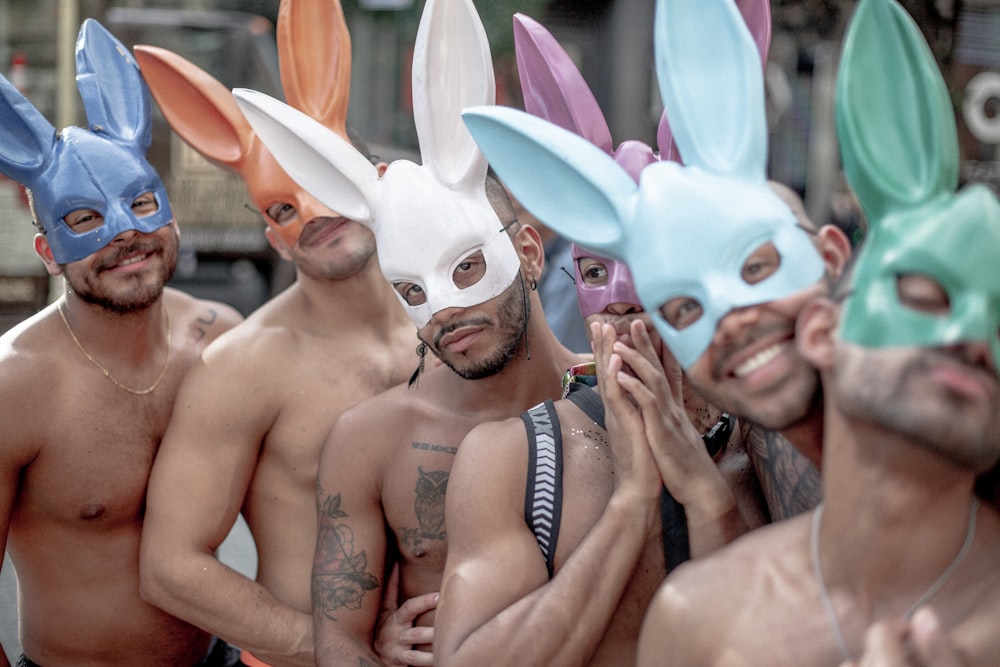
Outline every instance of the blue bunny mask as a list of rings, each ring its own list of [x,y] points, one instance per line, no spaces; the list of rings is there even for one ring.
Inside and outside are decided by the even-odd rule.
[[[82,25],[76,47],[77,82],[88,120],[88,128],[68,127],[59,133],[11,83],[0,76],[0,172],[31,189],[36,215],[45,232],[54,257],[60,265],[81,260],[106,246],[119,234],[132,229],[148,234],[174,221],[164,184],[145,156],[151,142],[151,105],[149,92],[129,51],[95,20],[87,19]],[[94,229],[78,234],[63,221],[66,215],[78,209],[91,209],[103,214],[104,224]],[[136,198],[151,191],[159,207],[149,216],[137,217],[131,207]]]

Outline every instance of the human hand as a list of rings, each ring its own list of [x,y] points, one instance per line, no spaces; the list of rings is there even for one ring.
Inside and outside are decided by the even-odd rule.
[[[624,389],[622,382],[631,377],[624,370],[622,356],[613,351],[617,336],[615,328],[609,324],[591,323],[591,337],[600,394],[605,407],[605,421],[609,442],[614,458],[616,491],[620,488],[637,489],[641,497],[658,501],[662,484],[645,433],[643,417],[638,406]]]
[[[882,621],[871,626],[866,633],[863,656],[857,661],[845,661],[840,667],[964,667],[965,663],[952,639],[941,626],[938,616],[930,607],[921,607],[909,621],[898,620]]]
[[[622,377],[621,384],[638,406],[644,423],[646,439],[650,444],[662,482],[677,500],[685,506],[693,505],[707,493],[717,493],[723,496],[728,488],[714,463],[708,455],[701,437],[690,420],[684,406],[680,367],[674,362],[665,369],[643,322],[635,319],[631,324],[630,333],[634,348],[617,342],[613,349],[633,371],[634,377]],[[709,484],[695,484],[701,480],[708,480]]]
[[[429,667],[433,665],[433,653],[414,649],[413,645],[429,645],[433,643],[434,628],[426,626],[413,626],[414,620],[422,614],[436,608],[439,594],[435,592],[408,599],[403,605],[398,606],[399,578],[399,567],[398,562],[394,567],[386,584],[381,607],[375,641],[375,651],[385,666],[392,667]]]

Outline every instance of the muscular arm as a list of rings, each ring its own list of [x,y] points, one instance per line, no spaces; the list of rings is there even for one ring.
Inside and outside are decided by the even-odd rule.
[[[748,444],[748,452],[765,496],[772,519],[776,521],[789,518],[815,507],[823,496],[819,471],[782,435],[774,431],[751,425],[745,439]]]
[[[169,426],[157,456],[150,479],[140,557],[141,590],[144,598],[173,614],[275,664],[312,664],[311,625],[309,615],[281,603],[265,588],[216,559],[216,550],[236,520],[256,465],[262,440],[274,419],[279,402],[268,390],[272,380],[261,369],[248,367],[246,354],[234,354],[232,349],[216,355],[211,347],[189,372],[180,389]]]
[[[368,450],[377,430],[363,427],[366,407],[364,403],[340,418],[334,427],[321,455],[317,489],[318,533],[312,576],[313,621],[317,664],[322,666],[369,665],[379,664],[373,645],[373,635],[379,614],[386,568],[387,539],[379,489]]]
[[[586,664],[598,647],[636,567],[649,534],[658,517],[659,478],[643,433],[639,413],[627,403],[613,378],[621,359],[599,380],[605,400],[614,412],[608,414],[608,430],[615,457],[615,486],[609,502],[581,542],[564,560],[550,581],[534,535],[523,519],[526,450],[522,444],[526,436],[519,420],[483,425],[473,430],[458,450],[446,501],[449,547],[435,631],[435,664],[444,666],[492,664],[500,654],[507,664],[548,666]],[[594,352],[602,369],[608,359]]]
[[[12,371],[11,364],[0,361],[0,368],[5,380],[0,386],[0,419],[5,426],[0,437],[0,568],[3,564],[11,518],[18,493],[21,473],[33,454],[25,445],[23,424],[25,420],[23,415],[32,414],[37,406],[32,407],[29,403],[21,403],[25,395],[11,376]],[[5,653],[12,652],[10,647],[0,646],[0,667],[10,667]]]

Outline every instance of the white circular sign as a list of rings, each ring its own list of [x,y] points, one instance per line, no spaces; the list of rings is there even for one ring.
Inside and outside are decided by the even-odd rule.
[[[962,108],[963,117],[970,131],[977,140],[989,144],[1000,144],[1000,72],[985,71],[978,74],[968,82],[965,92],[965,97]],[[992,115],[987,113],[987,106],[990,100],[994,100],[994,111]]]

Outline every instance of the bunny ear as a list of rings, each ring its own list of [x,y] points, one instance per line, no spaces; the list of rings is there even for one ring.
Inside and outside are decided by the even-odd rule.
[[[702,0],[698,2],[659,0],[656,13],[655,32],[657,74],[664,105],[677,146],[685,164],[698,167],[712,173],[748,181],[765,181],[767,141],[762,67],[759,53],[749,31],[733,0]]]
[[[493,105],[496,93],[494,75],[487,36],[471,0],[427,0],[419,26],[414,50],[412,76],[414,117],[423,163],[431,168],[438,180],[447,185],[481,185],[485,178],[487,164],[472,138],[459,121],[463,109],[477,105]]]
[[[53,152],[56,139],[55,127],[4,77],[0,74],[0,173],[30,188],[47,163]]]
[[[916,25],[904,9],[891,0],[863,0],[857,8],[847,35],[839,71],[836,96],[837,126],[844,168],[847,179],[870,219],[877,221],[894,208],[922,203],[941,193],[954,191],[958,181],[958,153],[956,125],[947,89],[930,50]]]
[[[606,153],[587,140],[542,119],[511,108],[489,106],[469,109],[462,114],[463,120],[499,177],[521,203],[547,226],[570,240],[615,259],[622,259],[623,225],[638,190],[636,182]]]
[[[770,6],[769,0],[737,0],[737,5],[744,20],[753,38],[760,56],[762,66],[766,66],[772,29]]]
[[[134,59],[122,43],[94,19],[86,19],[81,27],[76,46],[77,85],[82,98],[90,129],[122,143],[140,147],[145,153],[152,141],[150,94]]]
[[[254,131],[288,175],[323,204],[348,218],[370,226],[373,222],[376,197],[377,171],[368,159],[343,138],[304,113],[282,102],[260,92],[244,89],[235,89],[233,95]]]
[[[164,116],[177,134],[208,159],[242,174],[253,136],[253,131],[227,88],[208,73],[182,57],[168,50],[153,46],[137,45],[134,51],[142,72]]]
[[[590,141],[609,154],[614,148],[611,133],[605,118],[591,90],[570,57],[550,33],[538,22],[523,14],[515,14],[513,21],[516,56],[525,109],[528,113],[547,120]]]
[[[285,97],[289,104],[318,120],[341,136],[347,138],[346,122],[349,102],[351,65],[351,41],[340,0],[281,0],[277,22],[277,41],[281,79]]]
[[[659,151],[659,159],[662,161],[682,162],[679,151],[673,138],[672,132],[666,112],[664,111],[661,116],[658,126],[657,135],[657,144]]]

